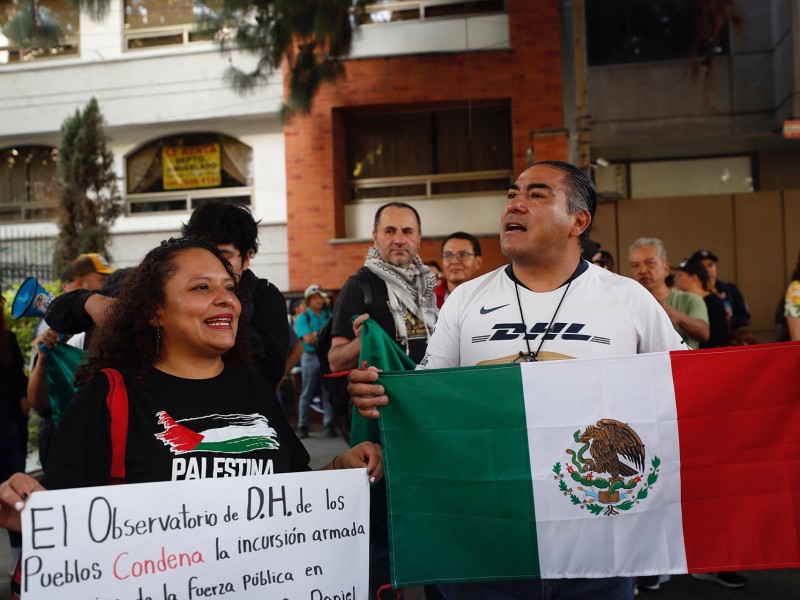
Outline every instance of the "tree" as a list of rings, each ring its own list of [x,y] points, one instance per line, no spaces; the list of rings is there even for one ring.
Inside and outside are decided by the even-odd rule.
[[[79,109],[62,123],[57,165],[59,178],[63,187],[57,214],[59,231],[54,254],[54,266],[58,274],[81,253],[98,252],[108,256],[107,246],[111,226],[122,211],[121,195],[118,186],[118,178],[113,167],[113,155],[108,146],[109,141],[103,129],[103,118],[96,99],[92,98],[82,113]]]
[[[213,33],[223,52],[238,49],[259,57],[255,68],[247,72],[233,66],[229,66],[226,76],[235,90],[245,94],[285,64],[288,72],[288,95],[281,112],[285,118],[297,112],[306,114],[310,112],[313,99],[323,82],[333,82],[344,75],[342,61],[350,52],[353,33],[352,8],[363,4],[363,0],[223,0],[194,0],[194,8],[199,30]],[[15,0],[20,8],[2,31],[32,58],[53,51],[59,51],[64,41],[64,32],[56,16],[46,8],[37,6],[37,0]],[[73,6],[78,6],[94,18],[104,18],[108,13],[110,0],[69,0]]]
[[[350,53],[353,31],[351,8],[362,4],[363,0],[238,0],[218,0],[212,3],[216,9],[202,0],[195,0],[198,29],[213,32],[223,51],[238,49],[257,56],[258,60],[256,67],[248,73],[231,65],[226,74],[234,89],[242,93],[250,91],[286,62],[288,73],[288,96],[282,111],[285,118],[297,112],[307,114],[322,82],[333,82],[345,73],[341,62]],[[69,0],[96,17],[103,17],[107,12],[110,0]]]
[[[55,51],[60,50],[64,42],[65,34],[57,15],[47,7],[39,6],[35,0],[16,0],[7,23],[2,28],[2,33],[22,51],[32,58]]]
[[[267,79],[274,70],[280,68],[285,60],[288,73],[288,95],[282,111],[285,118],[297,112],[309,114],[313,100],[322,82],[333,82],[344,74],[342,61],[350,52],[353,33],[350,10],[353,5],[352,0],[223,0],[221,9],[214,11],[209,9],[199,12],[198,26],[214,31],[223,51],[233,47],[258,56],[258,63],[252,71],[246,72],[232,66],[228,68],[227,76],[236,90],[243,92],[250,90],[258,83]]]

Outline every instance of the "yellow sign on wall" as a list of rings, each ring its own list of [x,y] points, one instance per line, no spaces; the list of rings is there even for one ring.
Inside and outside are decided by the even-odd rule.
[[[220,145],[216,143],[200,145],[169,147],[163,147],[162,152],[163,186],[165,190],[176,190],[211,187],[218,187],[221,183],[221,166]]]

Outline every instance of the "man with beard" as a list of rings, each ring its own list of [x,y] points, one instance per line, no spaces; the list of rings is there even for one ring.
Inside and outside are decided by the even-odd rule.
[[[374,245],[369,248],[364,266],[344,284],[337,299],[333,317],[331,346],[329,360],[332,372],[356,367],[360,349],[360,325],[369,315],[395,340],[417,364],[424,355],[428,339],[435,325],[437,313],[434,291],[436,284],[436,278],[417,254],[422,237],[418,212],[407,203],[393,202],[380,207],[375,215],[373,235]],[[364,286],[372,291],[369,307],[364,299]],[[350,321],[354,315],[362,315],[354,322]]]
[[[357,367],[361,344],[361,324],[369,317],[378,323],[403,349],[416,364],[423,358],[429,338],[436,324],[437,312],[435,296],[436,277],[417,255],[421,239],[420,219],[416,210],[406,203],[393,202],[380,207],[375,215],[373,233],[374,245],[369,248],[364,266],[345,283],[337,299],[331,325],[331,347],[328,355],[331,372],[341,371]],[[389,562],[385,488],[382,484],[372,489],[369,596],[375,599],[379,588],[389,583]],[[360,315],[354,322],[351,317]]]

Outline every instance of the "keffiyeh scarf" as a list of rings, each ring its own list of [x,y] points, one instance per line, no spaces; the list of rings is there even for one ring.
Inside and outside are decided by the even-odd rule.
[[[409,312],[424,322],[428,339],[433,331],[438,313],[435,296],[436,279],[433,274],[417,255],[408,269],[395,266],[382,260],[375,246],[371,246],[368,251],[365,264],[368,269],[386,283],[388,292],[390,308],[401,343],[408,354],[409,349],[405,315]]]

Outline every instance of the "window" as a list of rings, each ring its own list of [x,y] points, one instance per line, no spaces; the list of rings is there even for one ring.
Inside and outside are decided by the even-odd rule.
[[[710,3],[670,0],[593,0],[585,3],[588,61],[591,66],[612,64],[666,60],[693,57],[705,57],[729,53],[729,29],[724,14],[721,26],[714,21],[714,10],[723,10],[710,8],[704,13],[701,6]]]
[[[360,25],[411,20],[422,20],[440,17],[462,17],[470,15],[498,12],[505,12],[505,0],[374,0],[368,2],[353,11],[355,15],[355,22]]]
[[[752,164],[752,157],[747,155],[686,159],[644,161],[627,163],[612,163],[606,168],[594,168],[596,189],[602,198],[645,198],[690,196],[720,194],[747,193],[755,190],[755,185]]]
[[[212,40],[215,32],[198,28],[196,22],[198,17],[206,11],[218,10],[223,4],[223,0],[207,0],[200,2],[193,0],[125,0],[125,32],[126,48],[133,49],[170,45],[180,45]]]
[[[79,22],[80,10],[68,0],[0,0],[0,65],[78,54],[79,46]]]
[[[347,168],[350,180],[350,201],[380,198],[429,198],[433,196],[505,191],[512,176],[512,155],[510,105],[506,102],[495,104],[476,104],[470,108],[465,105],[434,110],[346,115]]]
[[[149,143],[136,151],[127,158],[127,206],[130,213],[173,211],[190,211],[204,200],[213,199],[246,206],[251,204],[253,179],[252,172],[252,148],[228,136],[210,133],[169,136]]]
[[[1,149],[2,164],[0,168],[0,222],[17,222],[52,218],[59,200],[61,188],[57,178],[57,149],[45,146],[34,146]]]

